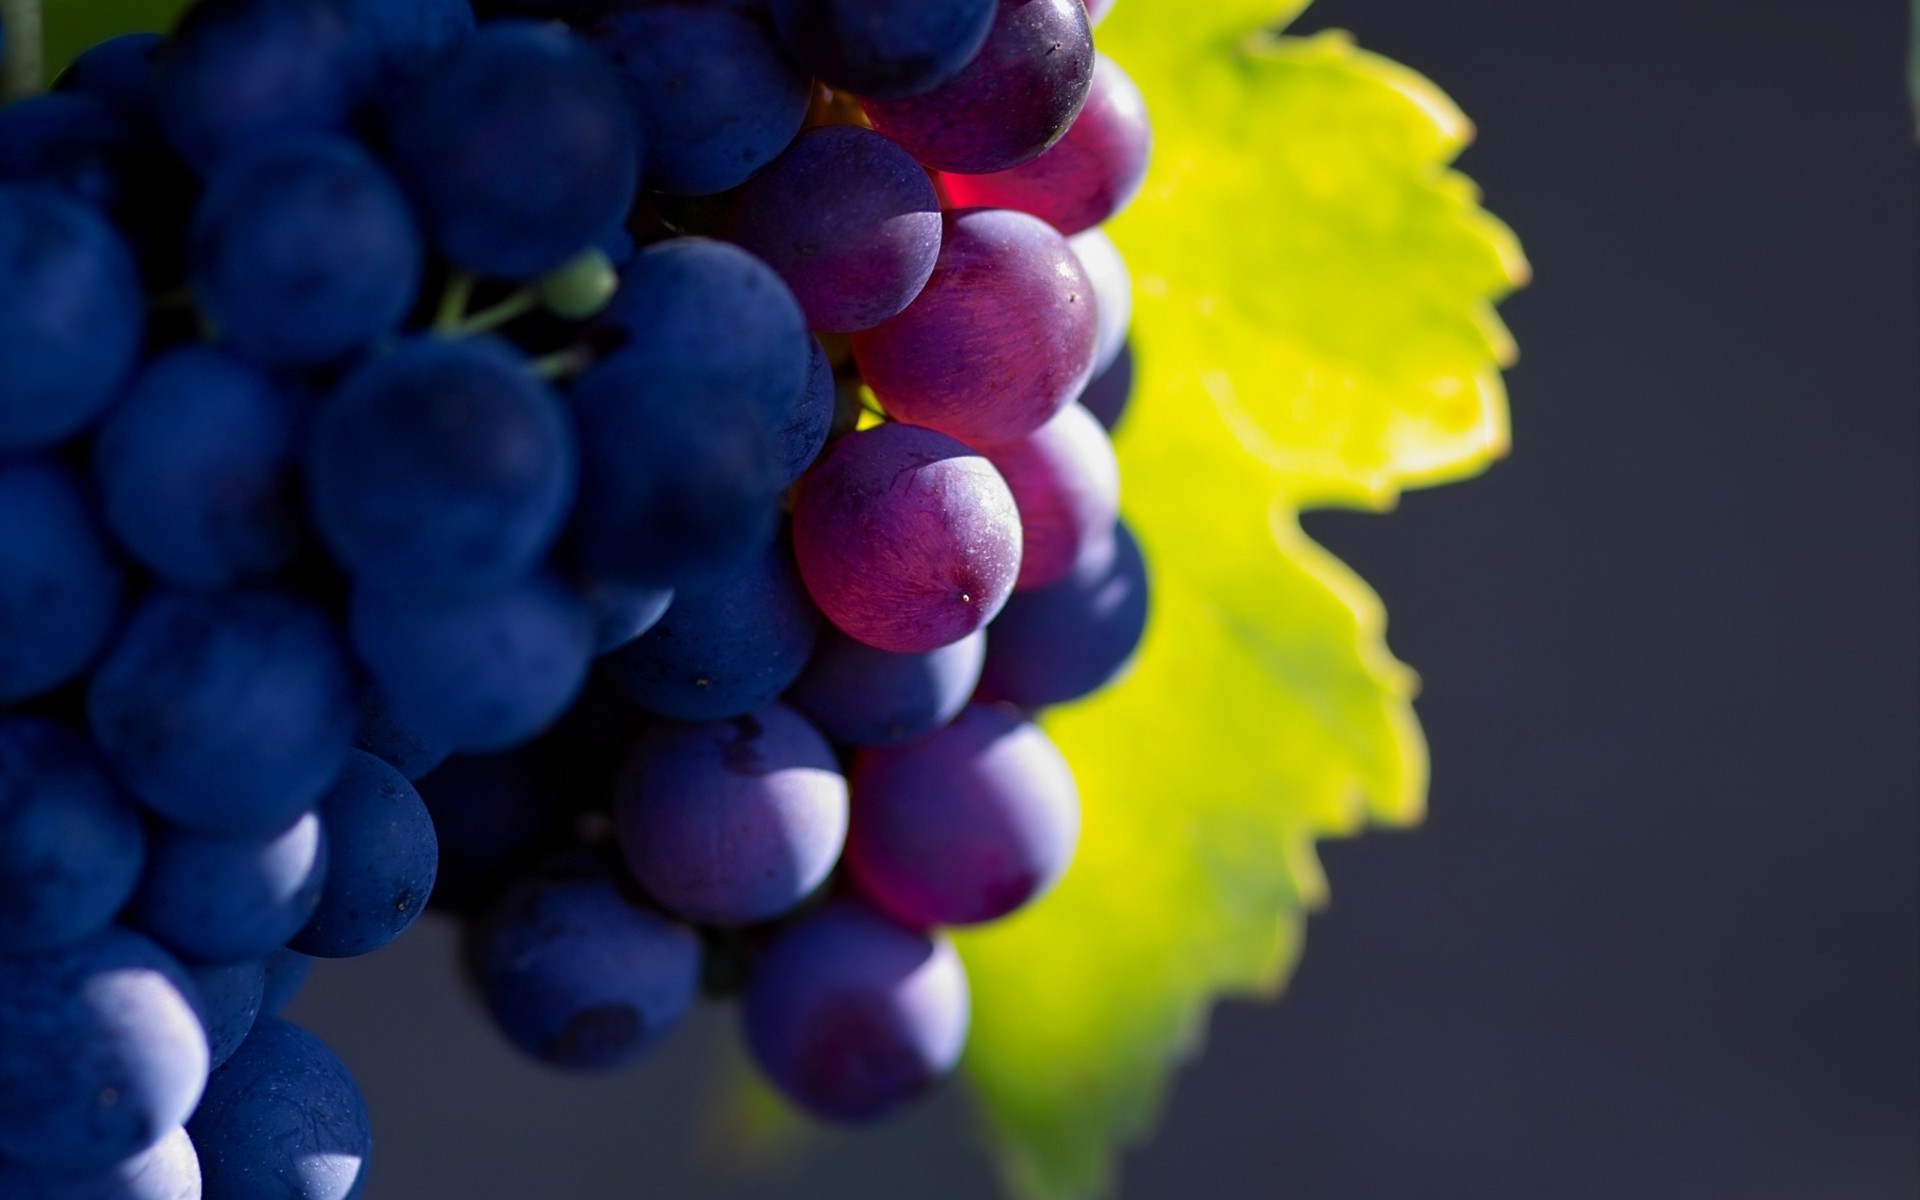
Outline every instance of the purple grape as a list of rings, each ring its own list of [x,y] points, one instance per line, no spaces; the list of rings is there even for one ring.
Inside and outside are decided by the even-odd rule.
[[[869,329],[906,308],[925,285],[939,255],[942,224],[939,199],[925,172],[910,156],[885,137],[857,126],[829,125],[804,133],[775,161],[745,186],[735,216],[735,238],[774,268],[794,292],[812,329],[845,332]]]
[[[846,856],[847,869],[863,891],[884,912],[913,927],[980,924],[1009,915],[1051,887],[1069,866],[1079,834],[1079,795],[1069,766],[1040,729],[1002,708],[974,704],[948,726],[905,746],[860,751],[849,778],[855,805]]]
[[[998,207],[1027,212],[1045,219],[1064,234],[1073,235],[1103,223],[1119,213],[1137,193],[1145,177],[1152,138],[1143,97],[1128,76],[1105,55],[1096,55],[1092,83],[1085,106],[1062,138],[1036,158],[1017,167],[991,174],[945,174],[941,182],[954,206]]]
[[[695,932],[628,898],[598,863],[569,863],[557,874],[516,884],[469,932],[468,956],[487,1006],[501,1032],[521,1050],[549,1064],[575,1070],[607,1070],[627,1064],[647,1052],[686,1014],[695,998],[700,977],[701,945]]]
[[[1085,0],[1091,24],[1096,25],[1109,14],[1116,0]]]
[[[1049,587],[1016,594],[989,630],[986,661],[978,694],[981,699],[1005,701],[1027,710],[1070,702],[1104,688],[1126,669],[1143,637],[1149,613],[1149,576],[1137,542],[1123,521],[1119,523],[1109,553],[1082,560],[1068,578]]]
[[[150,940],[117,927],[65,951],[0,959],[0,1107],[0,1154],[41,1168],[69,1171],[103,1170],[141,1151],[187,1119],[201,1096],[209,1070],[208,1044],[193,1002],[194,986],[183,968]]]
[[[1129,333],[1133,302],[1131,276],[1121,253],[1104,230],[1094,228],[1069,238],[1069,244],[1085,270],[1092,285],[1097,317],[1097,329],[1092,369],[1094,375],[1099,376],[1117,359]]]
[[[1023,536],[1023,554],[1015,591],[1044,587],[1065,578],[1084,557],[1107,553],[1119,510],[1120,473],[1113,449],[1098,420],[1080,404],[1069,404],[1050,423],[1023,439],[986,448],[983,452],[1005,479],[1019,509]]]
[[[838,900],[801,917],[780,933],[757,965],[747,987],[743,1014],[748,1044],[760,1068],[787,1098],[817,1117],[840,1122],[867,1122],[886,1116],[928,1092],[953,1071],[965,1046],[970,1016],[970,997],[964,968],[950,941],[903,928],[854,900]]]
[[[791,710],[776,703],[729,721],[664,729],[640,739],[616,790],[615,823],[627,866],[645,891],[672,912],[703,925],[746,925],[774,918],[794,908],[826,880],[844,846],[848,819],[847,789],[831,747],[813,727]]]
[[[944,647],[918,654],[898,654],[870,647],[829,626],[802,674],[784,700],[810,718],[819,729],[838,744],[860,746],[892,745],[919,737],[947,723],[962,710],[977,686],[985,652],[986,632],[978,631]]]
[[[1082,390],[1089,377],[1096,344],[1097,314],[1091,282],[1064,237],[1036,217],[1002,210],[963,210],[946,214],[940,258],[925,288],[903,312],[876,327],[853,335],[853,351],[863,376],[892,418],[938,430],[975,446],[1013,440],[1039,429]]]
[[[832,88],[864,96],[895,98],[924,93],[947,81],[978,54],[993,25],[997,0],[772,0],[772,15],[782,37],[802,64]]]
[[[948,645],[987,625],[1004,605],[1018,574],[1022,543],[1016,504],[1004,481],[987,460],[944,434],[914,426],[891,423],[841,438],[803,480],[793,513],[794,548],[801,575],[816,604],[839,629],[870,646],[899,653],[920,653]]]
[[[928,93],[901,99],[865,99],[862,107],[876,130],[896,140],[923,164],[944,172],[986,173],[1003,171],[1033,159],[1061,138],[1085,104],[1091,82],[1094,54],[1086,10],[1080,0],[1000,0],[992,29],[980,51],[958,74]]]
[[[1122,343],[1120,352],[1109,366],[1094,377],[1082,393],[1078,402],[1090,411],[1111,434],[1116,428],[1126,411],[1134,389],[1135,373],[1134,355],[1130,343]]]

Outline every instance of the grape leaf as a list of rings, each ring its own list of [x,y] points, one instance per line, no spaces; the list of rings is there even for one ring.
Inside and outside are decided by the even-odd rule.
[[[1325,894],[1313,841],[1421,817],[1427,754],[1411,705],[1415,677],[1386,652],[1382,606],[1365,585],[1299,531],[1297,510],[1308,504],[1388,505],[1400,488],[1470,475],[1505,450],[1507,430],[1499,369],[1514,351],[1492,305],[1527,276],[1518,243],[1448,166],[1472,135],[1465,117],[1424,78],[1354,47],[1347,35],[1277,36],[1273,0],[1217,0],[1202,6],[1123,0],[1097,37],[1146,94],[1158,145],[1144,193],[1111,229],[1135,274],[1139,393],[1118,441],[1127,512],[1146,549],[1156,591],[1149,633],[1131,676],[1109,692],[1045,718],[1082,784],[1085,830],[1076,863],[1055,892],[1016,918],[959,937],[974,982],[975,1021],[966,1064],[992,1140],[1017,1192],[1051,1200],[1107,1189],[1118,1144],[1146,1128],[1176,1062],[1195,1050],[1210,1003],[1219,995],[1273,995],[1296,960],[1305,911]]]
[[[172,28],[179,14],[189,6],[191,0],[46,0],[44,11],[46,51],[50,79],[83,50],[105,39],[125,33],[141,31],[167,32]]]

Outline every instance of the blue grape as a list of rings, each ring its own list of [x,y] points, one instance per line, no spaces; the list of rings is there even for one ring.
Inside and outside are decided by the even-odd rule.
[[[169,583],[216,588],[269,575],[289,563],[299,548],[303,531],[297,488],[296,443],[302,416],[300,398],[252,367],[214,349],[192,346],[174,350],[151,363],[106,421],[94,446],[94,473],[108,523],[131,554]]]
[[[104,409],[133,367],[144,337],[146,302],[131,254],[107,221],[84,205],[45,188],[0,184],[0,456],[50,446],[80,431]]]
[[[998,707],[973,705],[945,728],[902,746],[860,751],[849,778],[855,806],[846,855],[847,870],[867,897],[894,918],[914,927],[976,924],[999,919],[1030,902],[1057,882],[1071,861],[1079,831],[1078,791],[1067,763],[1039,728]]]
[[[330,787],[346,760],[356,722],[353,683],[339,642],[326,615],[301,600],[271,592],[208,595],[163,590],[145,599],[90,682],[86,704],[94,738],[119,779],[155,812],[180,825],[211,832],[258,833],[284,829]]]
[[[428,739],[447,741],[469,752],[499,751],[525,742],[556,721],[580,691],[592,656],[595,631],[591,612],[580,597],[555,579],[540,574],[504,592],[478,598],[438,601],[399,598],[363,589],[355,591],[349,614],[349,633],[357,653],[388,700],[395,718]]]
[[[1134,389],[1134,357],[1130,342],[1123,342],[1114,360],[1091,380],[1079,398],[1079,403],[1094,415],[1111,434],[1116,429],[1126,411]]]
[[[820,455],[830,437],[837,410],[837,385],[832,366],[822,344],[815,338],[810,340],[810,365],[806,386],[792,420],[778,431],[778,443],[783,475],[789,484],[797,481]]]
[[[565,264],[623,219],[633,199],[642,147],[617,76],[591,50],[564,32],[529,22],[490,23],[423,72],[393,100],[388,133],[392,156],[425,212],[435,240],[453,262],[478,274],[510,279],[529,279]]]
[[[990,628],[980,691],[983,698],[1001,700],[1029,709],[1074,701],[1105,687],[1126,669],[1143,637],[1149,613],[1149,578],[1138,543],[1123,522],[1117,527],[1112,552],[1082,561],[1068,578],[1049,587],[1017,594]]]
[[[432,818],[414,787],[391,766],[364,752],[354,751],[339,781],[321,802],[320,812],[328,832],[330,859],[324,890],[309,921],[289,942],[290,947],[312,956],[334,958],[360,956],[386,945],[412,925],[425,909],[437,872],[438,846]]]
[[[102,1170],[47,1174],[22,1165],[0,1162],[0,1195],[12,1200],[203,1200],[202,1178],[197,1154],[184,1128],[174,1128],[145,1150]]]
[[[559,401],[512,347],[492,339],[449,342],[421,337],[357,370],[321,408],[315,418],[307,472],[315,524],[336,557],[359,583],[386,592],[462,596],[496,592],[524,580],[544,557],[565,522],[577,481],[576,449],[570,423]]]
[[[473,7],[465,0],[342,0],[363,51],[371,56],[375,78],[403,76],[415,73],[473,33],[475,26]]]
[[[0,1064],[0,1153],[30,1165],[57,1171],[104,1170],[142,1151],[186,1120],[200,1098],[208,1074],[208,1044],[194,1005],[194,986],[182,967],[148,939],[115,927],[73,948],[37,955],[0,959]]]
[[[445,737],[430,737],[396,719],[390,704],[374,684],[362,688],[360,703],[360,720],[355,741],[355,748],[374,755],[391,765],[409,780],[416,780],[436,769],[452,755],[456,745]]]
[[[743,188],[735,218],[734,237],[778,272],[802,305],[809,326],[818,330],[849,332],[868,329],[901,312],[917,296],[934,270],[941,244],[940,200],[924,170],[902,149],[882,135],[855,126],[823,126],[801,135],[776,161]]]
[[[811,80],[795,66],[778,41],[763,11],[752,7],[721,4],[658,3],[641,6],[609,8],[580,32],[618,71],[647,139],[646,187],[669,194],[701,196],[733,189],[777,156],[801,128],[811,100]]]
[[[947,724],[964,708],[979,679],[988,636],[979,630],[946,646],[920,653],[897,654],[867,646],[830,626],[825,629],[805,669],[784,699],[811,719],[821,731],[838,743],[856,746],[885,746],[912,740]]]
[[[313,366],[334,362],[396,328],[413,304],[423,272],[423,248],[413,213],[397,184],[366,154],[347,142],[309,140],[280,144],[233,158],[213,179],[194,216],[191,233],[193,290],[223,339],[240,354],[274,367]]]
[[[519,869],[548,851],[557,850],[569,839],[580,800],[566,792],[562,779],[541,750],[523,748],[498,756],[456,756],[418,782],[418,791],[431,816],[440,848],[440,871],[431,898],[433,907],[468,914],[494,899]]]
[[[725,573],[764,547],[774,534],[785,473],[761,398],[738,390],[709,388],[699,371],[659,370],[643,357],[622,355],[582,376],[572,393],[582,459],[580,492],[573,531],[573,551],[583,569],[596,583],[641,588],[673,587]]]
[[[126,919],[189,963],[221,965],[257,958],[283,945],[306,923],[319,902],[328,871],[328,840],[323,824],[314,813],[306,813],[285,829],[268,835],[228,836],[169,829],[156,832],[140,887],[128,909]]]
[[[200,1003],[200,1013],[208,1038],[211,1068],[216,1069],[226,1062],[245,1040],[260,1014],[266,990],[266,959],[251,958],[236,963],[188,968]]]
[[[313,1034],[277,1018],[263,1016],[239,1051],[207,1081],[206,1095],[188,1127],[200,1157],[207,1196],[217,1200],[352,1200],[364,1190],[372,1134],[364,1101],[344,1063]]]
[[[282,948],[263,959],[264,969],[263,989],[259,1013],[260,1019],[279,1015],[298,994],[310,975],[314,960],[310,957],[293,950]]]
[[[1081,0],[999,0],[992,27],[981,49],[958,73],[931,91],[900,99],[865,98],[862,107],[876,130],[896,140],[924,165],[949,173],[982,174],[1007,170],[1036,158],[1064,135],[1087,101],[1095,60],[1086,10]]]
[[[697,994],[702,948],[694,931],[626,897],[602,867],[584,865],[515,885],[471,928],[468,953],[484,1000],[499,1030],[522,1051],[552,1065],[580,1071],[603,1071],[624,1065],[644,1054],[684,1017]]]
[[[841,855],[848,823],[847,788],[830,745],[805,719],[782,705],[771,704],[732,720],[665,729],[640,739],[616,789],[614,819],[625,862],[650,897],[681,917],[706,925],[744,925],[772,919],[796,907],[824,882]]]
[[[199,0],[186,13],[155,63],[155,102],[158,121],[179,156],[206,173],[237,153],[310,134],[343,132],[366,87],[363,55],[344,8],[333,0]]]
[[[31,182],[50,186],[103,212],[112,213],[126,196],[139,147],[136,128],[105,99],[79,93],[50,93],[0,107],[0,183]]]
[[[773,699],[796,679],[812,651],[821,622],[794,565],[786,544],[776,541],[735,572],[707,583],[681,588],[665,617],[642,637],[602,659],[607,676],[646,710],[681,720],[721,720],[749,713]]]
[[[606,654],[632,642],[656,625],[671,607],[674,597],[672,589],[639,587],[588,582],[582,585],[588,601],[594,612],[596,624],[596,654]]]
[[[57,724],[29,717],[0,717],[0,956],[39,952],[77,943],[103,930],[135,890],[144,863],[147,840],[138,812],[113,784],[92,748],[77,734]]]
[[[1094,352],[1091,369],[1096,376],[1106,371],[1120,355],[1130,329],[1133,297],[1130,273],[1121,253],[1103,229],[1094,227],[1068,239],[1069,245],[1085,271],[1092,288],[1097,320]]]
[[[168,39],[162,33],[134,32],[107,39],[80,53],[57,83],[57,87],[104,100],[124,119],[143,123],[152,122],[156,79],[156,58]]]
[[[0,464],[0,702],[21,700],[53,688],[80,673],[104,646],[117,620],[123,591],[123,575],[77,481],[63,468],[47,461],[25,460]]]
[[[992,27],[996,9],[995,0],[771,0],[772,15],[782,37],[802,64],[831,87],[863,96],[894,99],[925,93],[950,79],[980,52]]]
[[[842,899],[798,918],[772,941],[748,982],[743,1013],[747,1039],[756,1062],[783,1094],[810,1114],[831,1121],[864,1122],[884,1117],[925,1094],[953,1071],[966,1042],[971,1002],[964,969],[950,941],[903,928],[860,904]]]

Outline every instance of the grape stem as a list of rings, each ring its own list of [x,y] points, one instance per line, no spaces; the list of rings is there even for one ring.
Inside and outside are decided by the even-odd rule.
[[[461,273],[449,279],[433,323],[435,332],[447,337],[464,337],[492,331],[534,310],[541,303],[537,292],[530,288],[514,292],[488,308],[472,313],[468,311],[478,282],[473,275]]]
[[[530,365],[530,369],[540,377],[550,380],[564,380],[573,378],[591,367],[596,360],[595,356],[585,345],[577,345],[535,360]]]
[[[41,0],[0,0],[0,24],[4,24],[5,58],[0,73],[0,102],[8,102],[37,94],[43,87],[44,56]]]

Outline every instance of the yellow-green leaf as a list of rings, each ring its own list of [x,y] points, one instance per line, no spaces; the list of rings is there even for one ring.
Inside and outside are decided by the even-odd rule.
[[[180,12],[189,6],[190,0],[45,0],[44,12],[47,60],[50,78],[83,50],[103,40],[123,33],[144,31],[165,32],[172,28]]]
[[[1385,649],[1383,610],[1366,586],[1298,530],[1298,507],[1326,503],[1384,505],[1403,487],[1471,474],[1506,448],[1501,368],[1514,352],[1492,306],[1527,274],[1517,242],[1448,166],[1470,137],[1469,123],[1431,83],[1334,35],[1276,37],[1274,2],[1123,0],[1097,40],[1140,83],[1155,122],[1156,163],[1142,195],[1112,229],[1135,273],[1140,390],[1119,442],[1127,510],[1147,552],[1156,593],[1148,635],[1133,673],[1112,691],[1046,718],[1082,783],[1085,828],[1078,859],[1058,890],[1025,913],[960,938],[974,982],[976,1017],[966,1065],[993,1141],[1018,1191],[1044,1199],[1092,1195],[1107,1186],[1119,1144],[1149,1124],[1172,1069],[1193,1049],[1216,996],[1275,992],[1299,951],[1304,912],[1324,893],[1313,841],[1420,818],[1426,789],[1426,749],[1410,704],[1416,680]]]

